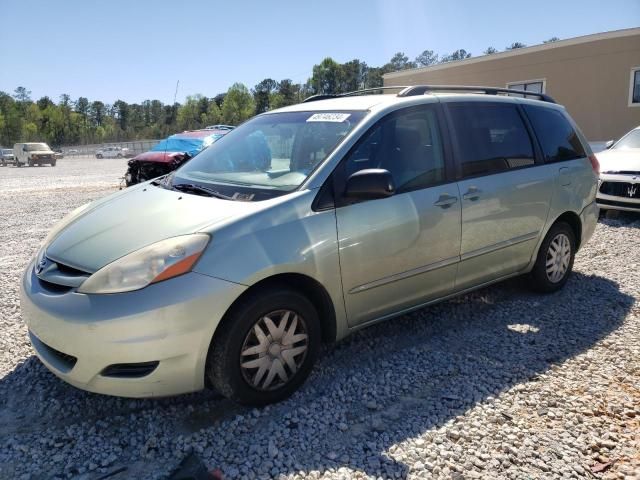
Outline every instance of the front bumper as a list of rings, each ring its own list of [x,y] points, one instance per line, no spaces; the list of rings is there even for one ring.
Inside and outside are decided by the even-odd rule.
[[[597,196],[597,202],[600,208],[605,209],[632,211],[640,212],[640,175],[614,174],[601,174],[599,184]]]
[[[31,263],[24,274],[21,286],[21,308],[36,353],[45,366],[61,379],[81,389],[104,394],[129,397],[149,397],[173,395],[204,389],[205,364],[210,341],[220,320],[233,301],[245,290],[244,286],[193,272],[148,287],[139,291],[108,295],[84,295],[71,290],[63,292],[47,287],[36,277]],[[124,364],[146,364],[158,362],[149,374],[143,377],[111,376],[106,367]]]

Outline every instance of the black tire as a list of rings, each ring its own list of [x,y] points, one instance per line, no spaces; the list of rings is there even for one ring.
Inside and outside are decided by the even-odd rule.
[[[117,154],[117,158],[119,159],[123,158],[122,154]]]
[[[29,167],[33,167],[34,166],[34,162],[32,160],[28,160],[27,164],[28,164]]]
[[[576,250],[576,240],[574,232],[570,225],[561,221],[556,223],[550,228],[541,245],[533,268],[529,275],[531,287],[535,290],[542,293],[552,293],[562,288],[567,281],[571,273]],[[549,258],[552,254],[550,250],[552,242],[557,239],[562,239],[562,235],[568,239],[570,251],[569,252],[570,257],[566,269],[560,278],[552,280],[547,270],[547,263],[553,260]]]
[[[251,406],[261,406],[284,400],[297,390],[304,382],[311,371],[316,359],[321,340],[321,330],[317,311],[311,302],[302,294],[285,286],[272,286],[251,292],[230,309],[223,319],[212,341],[207,359],[206,374],[216,390],[226,397],[238,403]],[[289,309],[304,320],[297,325],[304,325],[307,336],[306,342],[307,348],[300,360],[301,363],[286,383],[272,390],[259,389],[251,385],[246,378],[247,370],[240,367],[241,352],[255,326],[267,315]],[[290,375],[291,371],[285,364],[281,363]],[[266,383],[265,376],[260,383]],[[287,323],[291,326],[292,319]]]
[[[96,157],[98,159],[102,159],[103,157],[103,155],[99,154],[97,154]]]
[[[56,161],[52,161],[50,165],[53,167],[57,166],[56,165]]]

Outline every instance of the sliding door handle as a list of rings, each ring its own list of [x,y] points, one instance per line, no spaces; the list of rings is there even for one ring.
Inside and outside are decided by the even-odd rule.
[[[434,204],[434,205],[445,209],[449,207],[457,202],[457,197],[446,194],[442,194]]]
[[[463,195],[463,199],[465,200],[474,201],[478,200],[480,197],[481,190],[475,187],[470,187],[467,192]]]

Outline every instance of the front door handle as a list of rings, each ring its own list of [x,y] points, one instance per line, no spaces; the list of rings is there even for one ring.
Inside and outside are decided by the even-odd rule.
[[[436,206],[440,207],[444,209],[449,208],[449,207],[457,202],[457,197],[446,194],[442,194],[434,204]]]
[[[480,197],[481,190],[480,190],[476,187],[470,187],[467,192],[463,195],[463,199],[465,200],[474,201],[478,200]]]

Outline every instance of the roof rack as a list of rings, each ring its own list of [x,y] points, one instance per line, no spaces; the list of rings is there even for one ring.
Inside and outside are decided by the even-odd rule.
[[[479,93],[490,95],[507,94],[514,94],[537,97],[542,101],[552,103],[556,103],[552,97],[546,94],[513,89],[495,87],[479,86],[447,85],[417,85],[413,86],[388,86],[364,89],[338,94],[319,94],[308,97],[301,103],[306,103],[321,100],[351,96],[377,91],[390,90],[402,90],[396,95],[399,97],[405,97],[422,95],[426,93],[437,92],[456,92]]]
[[[501,93],[508,94],[514,94],[538,97],[540,100],[551,103],[556,103],[552,97],[546,94],[513,89],[505,88],[478,86],[446,85],[418,85],[406,87],[397,95],[400,97],[404,97],[422,95],[426,93],[437,92],[457,92],[480,93],[490,95],[496,95]]]
[[[372,92],[384,90],[400,90],[410,88],[406,86],[383,86],[381,87],[377,87],[357,90],[349,92],[337,94],[317,94],[309,97],[305,99],[302,103],[312,102],[314,101],[351,96]]]

